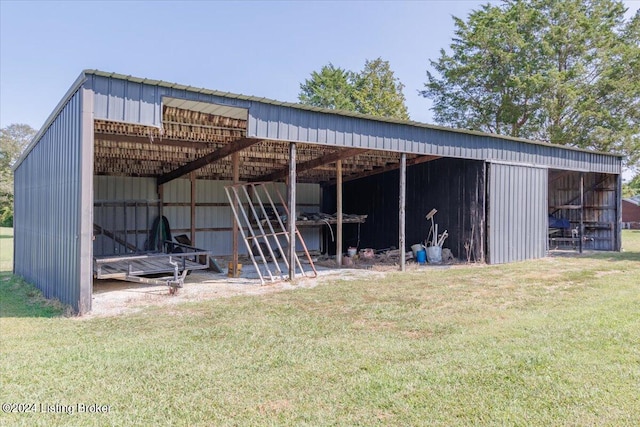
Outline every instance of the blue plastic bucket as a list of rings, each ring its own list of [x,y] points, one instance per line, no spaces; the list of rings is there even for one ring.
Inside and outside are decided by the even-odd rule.
[[[422,250],[417,251],[416,257],[419,264],[425,264],[426,260],[426,252],[423,248]]]

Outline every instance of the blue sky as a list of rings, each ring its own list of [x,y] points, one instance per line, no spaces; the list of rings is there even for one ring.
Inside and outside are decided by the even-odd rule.
[[[405,85],[404,91],[411,119],[431,123],[430,103],[416,93],[424,86],[429,59],[437,59],[440,48],[447,48],[453,35],[453,16],[464,18],[486,1],[458,0],[350,2],[312,1],[282,2],[263,1],[215,2],[206,1],[182,2],[173,1],[139,2],[111,1],[32,2],[0,0],[0,128],[13,123],[26,123],[38,129],[82,70],[89,68],[219,90],[296,102],[300,84],[315,70],[330,62],[337,66],[356,71],[362,68],[366,59],[381,57],[389,62],[396,75]],[[625,1],[631,13],[640,8],[640,0]]]

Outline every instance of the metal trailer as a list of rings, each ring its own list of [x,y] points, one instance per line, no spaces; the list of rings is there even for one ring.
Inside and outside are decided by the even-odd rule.
[[[211,252],[184,244],[169,241],[165,241],[163,246],[167,252],[149,252],[141,254],[132,254],[112,256],[104,256],[94,257],[94,279],[114,279],[137,283],[168,286],[170,294],[175,294],[179,288],[184,287],[184,280],[189,271],[196,270],[201,270],[209,268],[211,257]],[[155,277],[146,276],[171,273],[171,276]],[[180,252],[174,252],[179,248]]]

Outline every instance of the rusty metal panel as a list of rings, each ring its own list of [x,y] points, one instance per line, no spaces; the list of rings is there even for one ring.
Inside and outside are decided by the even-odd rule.
[[[548,169],[508,164],[492,163],[489,165],[488,202],[488,228],[487,232],[488,246],[488,260],[491,265],[544,257],[547,250],[547,231],[548,227],[547,208],[547,187]]]
[[[88,148],[83,149],[83,143],[92,145],[92,140],[83,141],[83,122],[83,94],[78,90],[50,121],[15,170],[15,239],[14,272],[40,289],[46,298],[56,298],[79,312],[88,310],[85,292],[90,288],[91,276],[86,277],[87,267],[81,264],[91,257],[91,249],[87,248],[85,240],[92,238],[82,218],[83,213],[91,214],[90,207],[83,206],[84,198],[90,197],[91,191],[83,188],[83,178],[91,184],[91,177],[85,177],[87,169],[82,163],[93,152]],[[92,169],[92,157],[88,166]],[[92,265],[88,260],[88,269]]]

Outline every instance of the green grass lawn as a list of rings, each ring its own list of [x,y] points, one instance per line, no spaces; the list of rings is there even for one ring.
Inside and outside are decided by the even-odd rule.
[[[24,306],[34,305],[45,311],[28,291],[23,297],[8,299],[2,293],[0,316],[0,403],[31,404],[29,413],[0,413],[0,425],[310,425],[438,425],[442,426],[503,425],[535,426],[568,425],[640,426],[640,231],[623,232],[624,252],[552,258],[499,266],[476,265],[451,268],[426,268],[404,273],[390,273],[381,280],[339,281],[314,288],[256,296],[245,296],[150,309],[134,315],[109,318],[80,319],[55,316],[55,310],[25,316]],[[7,273],[0,277],[0,288],[25,288]],[[87,404],[110,405],[108,413],[86,413]]]
[[[0,272],[8,271],[12,271],[13,267],[12,263],[13,257],[13,228],[4,227],[0,227]]]

